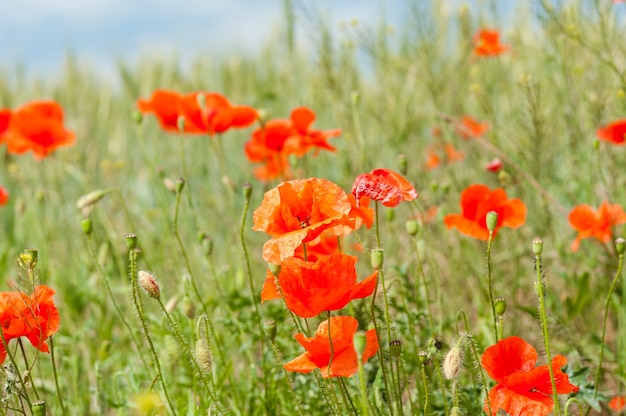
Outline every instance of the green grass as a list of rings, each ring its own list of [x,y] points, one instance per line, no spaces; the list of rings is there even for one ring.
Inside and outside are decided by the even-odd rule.
[[[210,317],[214,384],[223,409],[232,415],[289,414],[295,409],[284,375],[263,333],[251,299],[239,236],[243,207],[242,184],[251,182],[252,192],[245,230],[257,303],[266,270],[260,251],[268,236],[251,231],[251,212],[259,206],[264,192],[279,183],[258,183],[242,149],[253,128],[227,132],[221,137],[182,137],[162,132],[151,115],[138,126],[132,117],[136,100],[161,87],[187,92],[201,89],[223,93],[232,101],[264,109],[273,118],[286,118],[293,107],[305,105],[317,112],[316,129],[342,128],[343,137],[331,140],[338,150],[297,161],[296,175],[330,179],[349,191],[355,176],[381,166],[398,170],[397,155],[406,154],[409,179],[420,193],[416,204],[381,210],[381,235],[393,328],[403,344],[404,412],[409,415],[409,400],[422,415],[423,391],[418,352],[428,351],[432,360],[425,370],[430,393],[428,414],[451,413],[451,385],[446,381],[445,397],[436,374],[439,363],[458,338],[458,312],[465,313],[479,355],[494,342],[490,306],[486,290],[485,244],[444,227],[443,215],[459,211],[459,193],[472,182],[504,187],[509,195],[521,198],[529,209],[526,224],[518,230],[501,229],[491,248],[494,294],[505,298],[504,336],[519,335],[543,352],[532,252],[532,239],[542,237],[551,351],[569,357],[569,373],[589,371],[580,396],[585,412],[593,396],[605,300],[618,266],[613,245],[585,239],[576,254],[569,247],[576,234],[566,218],[571,207],[585,202],[597,208],[604,199],[626,206],[625,149],[596,141],[595,129],[623,116],[626,106],[624,22],[617,22],[611,2],[573,2],[547,9],[538,1],[519,11],[511,27],[501,27],[490,7],[454,10],[447,16],[435,4],[415,7],[406,25],[389,29],[384,21],[376,28],[348,25],[337,33],[321,16],[307,16],[316,49],[313,54],[290,49],[288,36],[280,35],[255,55],[217,60],[205,55],[184,71],[173,61],[146,58],[134,66],[119,63],[121,86],[108,85],[70,58],[61,76],[53,79],[29,79],[10,69],[0,74],[0,106],[14,108],[36,98],[56,99],[63,105],[67,126],[76,133],[77,143],[37,163],[31,156],[5,155],[0,171],[0,183],[11,191],[10,203],[1,209],[0,267],[6,291],[17,278],[16,256],[28,247],[39,250],[38,280],[54,288],[62,324],[54,342],[61,395],[68,414],[142,414],[136,399],[154,389],[160,402],[165,398],[131,302],[125,233],[137,233],[139,248],[138,269],[153,271],[186,343],[194,346],[196,318],[204,312]],[[211,401],[157,303],[142,294],[147,323],[177,414],[205,414]],[[620,280],[612,297],[599,399],[624,391],[625,357],[616,346],[625,344],[624,287]],[[504,163],[508,177],[502,182],[482,166],[496,155],[473,140],[461,141],[445,118],[468,114],[491,125],[485,138],[520,168]],[[102,276],[89,252],[76,203],[82,194],[105,188],[115,188],[91,209],[96,256],[140,347],[138,352],[106,292]],[[413,240],[404,229],[406,221],[433,206],[439,207],[437,218],[419,230],[432,306],[433,332],[429,330],[427,309],[421,297]],[[285,363],[302,352],[285,308],[275,301],[258,305],[261,321],[273,319],[277,324],[276,344]],[[513,51],[498,58],[480,59],[472,55],[471,37],[479,27],[497,27]],[[468,356],[459,377],[460,405],[465,414],[479,414],[483,404],[475,363]],[[289,374],[304,414],[330,414],[313,375]],[[40,354],[31,376],[51,414],[60,414],[49,355]],[[427,146],[440,139],[466,153],[465,161],[425,170]],[[376,356],[365,367],[367,392],[376,414],[389,414]],[[362,229],[349,239],[364,246],[357,265],[361,279],[370,273],[368,250],[376,246],[373,231]],[[188,267],[173,230],[176,197],[162,182],[185,176],[177,228],[189,260]],[[364,329],[369,322],[369,300],[354,302],[353,310]],[[345,380],[352,399],[359,403],[359,376]],[[213,242],[212,256],[206,257],[197,235],[204,232]],[[534,178],[551,198],[543,196],[527,179]],[[435,125],[443,129],[439,139],[430,133]],[[189,278],[193,278],[203,303],[196,297]],[[21,407],[16,396],[11,396],[10,407]],[[219,140],[226,159],[215,152]],[[358,140],[357,119],[364,141]]]

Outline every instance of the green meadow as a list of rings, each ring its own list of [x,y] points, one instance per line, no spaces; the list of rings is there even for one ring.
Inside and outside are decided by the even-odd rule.
[[[510,387],[511,415],[618,415],[613,398],[626,395],[626,285],[622,273],[624,221],[613,218],[603,226],[608,239],[572,228],[570,212],[583,203],[597,210],[604,201],[626,208],[624,131],[615,142],[600,140],[597,132],[626,114],[626,53],[624,4],[595,0],[520,2],[511,22],[498,21],[496,0],[449,10],[436,1],[412,2],[405,26],[395,28],[384,21],[372,28],[355,21],[336,27],[321,15],[286,1],[283,28],[253,55],[199,56],[185,69],[174,58],[145,57],[133,65],[119,61],[119,83],[110,83],[71,55],[61,73],[45,78],[24,76],[17,67],[0,70],[0,108],[16,109],[32,100],[54,100],[63,107],[65,127],[76,134],[75,145],[60,147],[40,161],[29,153],[13,154],[1,143],[0,184],[10,192],[7,204],[0,207],[2,290],[32,292],[32,284],[52,287],[60,319],[58,330],[47,341],[53,354],[37,351],[25,337],[4,341],[8,354],[3,367],[0,414],[99,415],[477,415],[492,411],[487,393],[495,386]],[[260,302],[268,266],[262,248],[272,236],[253,230],[253,215],[267,193],[288,179],[328,179],[350,194],[355,178],[378,167],[397,171],[413,185],[419,197],[392,207],[371,201],[378,215],[372,228],[362,227],[340,238],[341,251],[355,257],[359,282],[373,273],[371,250],[385,250],[375,292],[338,310],[300,319],[279,299]],[[185,93],[204,91],[221,93],[232,103],[253,106],[261,116],[254,124],[212,136],[164,132],[154,114],[139,114],[136,103],[161,88]],[[290,155],[291,177],[258,180],[243,148],[255,130],[271,119],[288,119],[292,110],[305,105],[317,115],[311,129],[341,129],[342,135],[328,141],[337,151],[313,150],[302,157]],[[327,378],[317,369],[307,374],[285,370],[283,365],[306,352],[293,335],[313,336],[318,325],[331,316],[353,316],[362,331],[374,329],[381,348],[352,376]],[[476,239],[444,224],[447,215],[462,213],[461,193],[474,183],[503,189],[509,199],[519,198],[527,209],[524,222],[517,228],[502,227],[487,240]],[[544,382],[513,393],[512,380],[494,379],[480,361],[488,347],[515,335],[535,347]],[[489,57],[477,54],[475,35],[482,29],[498,30],[504,51]],[[504,372],[531,374],[536,363],[510,361],[496,364]],[[158,300],[136,287],[145,270],[161,290]],[[465,115],[489,126],[476,137],[463,138]],[[578,391],[552,395],[562,373]],[[296,47],[295,31],[303,31],[313,47],[307,50]],[[16,305],[1,301],[0,325],[7,334],[5,315]],[[566,356],[567,365],[544,366],[558,355]],[[497,157],[503,166],[495,173],[484,166]],[[525,400],[545,405],[532,413]],[[582,238],[576,252],[571,248],[580,231]],[[331,338],[330,362],[335,359]]]

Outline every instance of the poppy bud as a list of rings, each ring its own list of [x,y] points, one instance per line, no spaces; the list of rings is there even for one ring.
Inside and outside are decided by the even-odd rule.
[[[137,246],[137,235],[133,233],[130,233],[125,235],[125,239],[127,247],[129,251],[134,250]]]
[[[450,380],[455,379],[463,365],[463,352],[459,346],[455,345],[448,353],[445,358],[443,364],[443,372],[446,379]]]
[[[212,361],[210,348],[207,341],[203,339],[197,339],[195,346],[195,351],[196,359],[201,370],[207,373],[211,371]]]
[[[277,333],[277,329],[276,324],[274,320],[268,320],[264,322],[263,326],[263,330],[265,334],[270,340],[273,343],[275,339]]]
[[[141,288],[145,291],[148,296],[154,299],[160,299],[160,288],[153,275],[145,271],[138,271],[138,283]]]
[[[178,130],[180,133],[184,133],[185,127],[185,120],[184,116],[179,116],[177,120],[177,126]]]
[[[193,301],[187,296],[185,296],[182,300],[182,304],[181,306],[183,313],[186,317],[190,319],[194,319],[196,314],[196,307]]]
[[[143,120],[143,116],[141,112],[137,110],[133,110],[133,111],[131,114],[131,116],[133,120],[136,124],[141,124]]]
[[[198,339],[200,339],[204,340],[208,342],[209,334],[209,321],[206,315],[201,315],[198,319],[197,323],[196,324],[196,335]]]
[[[400,340],[396,339],[397,340],[392,340],[389,344],[389,349],[391,357],[395,359],[399,358],[401,354],[402,350],[402,343]]]
[[[353,339],[354,347],[358,357],[361,359],[362,355],[365,350],[366,344],[366,333],[363,331],[357,331],[354,336]]]
[[[203,239],[208,237],[208,235],[203,231],[198,231],[197,234],[197,241],[200,243],[202,243]]]
[[[410,220],[405,223],[406,231],[412,236],[414,236],[418,234],[419,230],[419,223],[415,220]]]
[[[371,254],[371,264],[374,270],[379,270],[382,268],[384,261],[384,253],[383,249],[379,248],[375,249],[373,249],[370,254]]]
[[[495,299],[495,311],[498,316],[502,316],[505,313],[506,309],[506,301],[503,297],[499,297]]]
[[[432,191],[435,193],[439,190],[439,183],[435,181],[432,181],[430,185]]]
[[[242,185],[242,191],[243,195],[247,201],[249,201],[252,191],[252,187],[251,183],[247,182]]]
[[[537,238],[538,239],[533,240],[532,246],[533,252],[536,256],[540,256],[542,253],[543,246],[543,242],[541,239]]]
[[[174,194],[176,193],[176,185],[174,181],[171,178],[167,177],[163,177],[162,182],[166,190]]]
[[[407,157],[403,154],[399,154],[397,157],[398,168],[400,173],[403,175],[406,175],[408,170]]]
[[[175,183],[175,190],[177,194],[180,194],[184,188],[185,184],[185,179],[181,177],[182,178],[178,178]]]
[[[202,239],[201,243],[202,249],[205,256],[212,256],[213,242],[211,238],[207,236],[206,236]]]
[[[486,220],[486,226],[490,233],[493,233],[496,228],[498,220],[498,213],[494,211],[491,211],[487,213]]]
[[[85,235],[89,236],[92,232],[92,221],[88,218],[86,218],[81,221],[81,227]]]
[[[619,255],[621,255],[623,254],[625,250],[626,240],[623,238],[620,237],[615,240],[615,244],[616,250]]]
[[[395,218],[395,210],[391,209],[387,209],[389,210],[386,210],[386,219],[390,222],[392,222]]]
[[[81,196],[78,200],[76,204],[77,209],[82,210],[86,208],[90,207],[97,203],[100,200],[107,194],[113,191],[112,187],[107,189],[99,190],[90,192]]]
[[[423,366],[426,365],[428,358],[428,353],[425,351],[420,351],[418,354],[418,359],[419,361]]]
[[[44,401],[40,400],[41,401],[36,401],[32,403],[32,412],[33,416],[45,416],[46,414],[46,405]]]
[[[273,275],[277,277],[280,274],[281,266],[280,264],[270,263],[268,263],[268,268],[270,272]]]
[[[593,146],[594,150],[599,150],[600,148],[600,142],[599,140],[595,140],[593,143]]]

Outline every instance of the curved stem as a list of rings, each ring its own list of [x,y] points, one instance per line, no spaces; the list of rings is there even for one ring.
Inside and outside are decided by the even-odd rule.
[[[487,245],[486,256],[487,269],[488,287],[488,291],[491,308],[492,312],[493,326],[495,337],[495,343],[497,343],[499,339],[498,336],[498,330],[497,317],[495,307],[495,300],[493,292],[492,272],[491,261],[491,250],[493,239],[493,233],[494,232],[490,231]]]

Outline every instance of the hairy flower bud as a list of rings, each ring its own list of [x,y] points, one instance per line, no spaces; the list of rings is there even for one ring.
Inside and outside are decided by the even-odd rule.
[[[445,358],[442,366],[444,375],[446,379],[451,380],[456,378],[463,365],[463,352],[461,348],[456,344],[448,353]]]
[[[487,213],[486,220],[486,226],[490,233],[494,232],[496,228],[498,221],[498,213],[494,211],[491,211]]]
[[[149,297],[156,299],[160,299],[160,289],[155,277],[151,274],[145,271],[138,271],[138,283],[140,287],[144,290]]]

